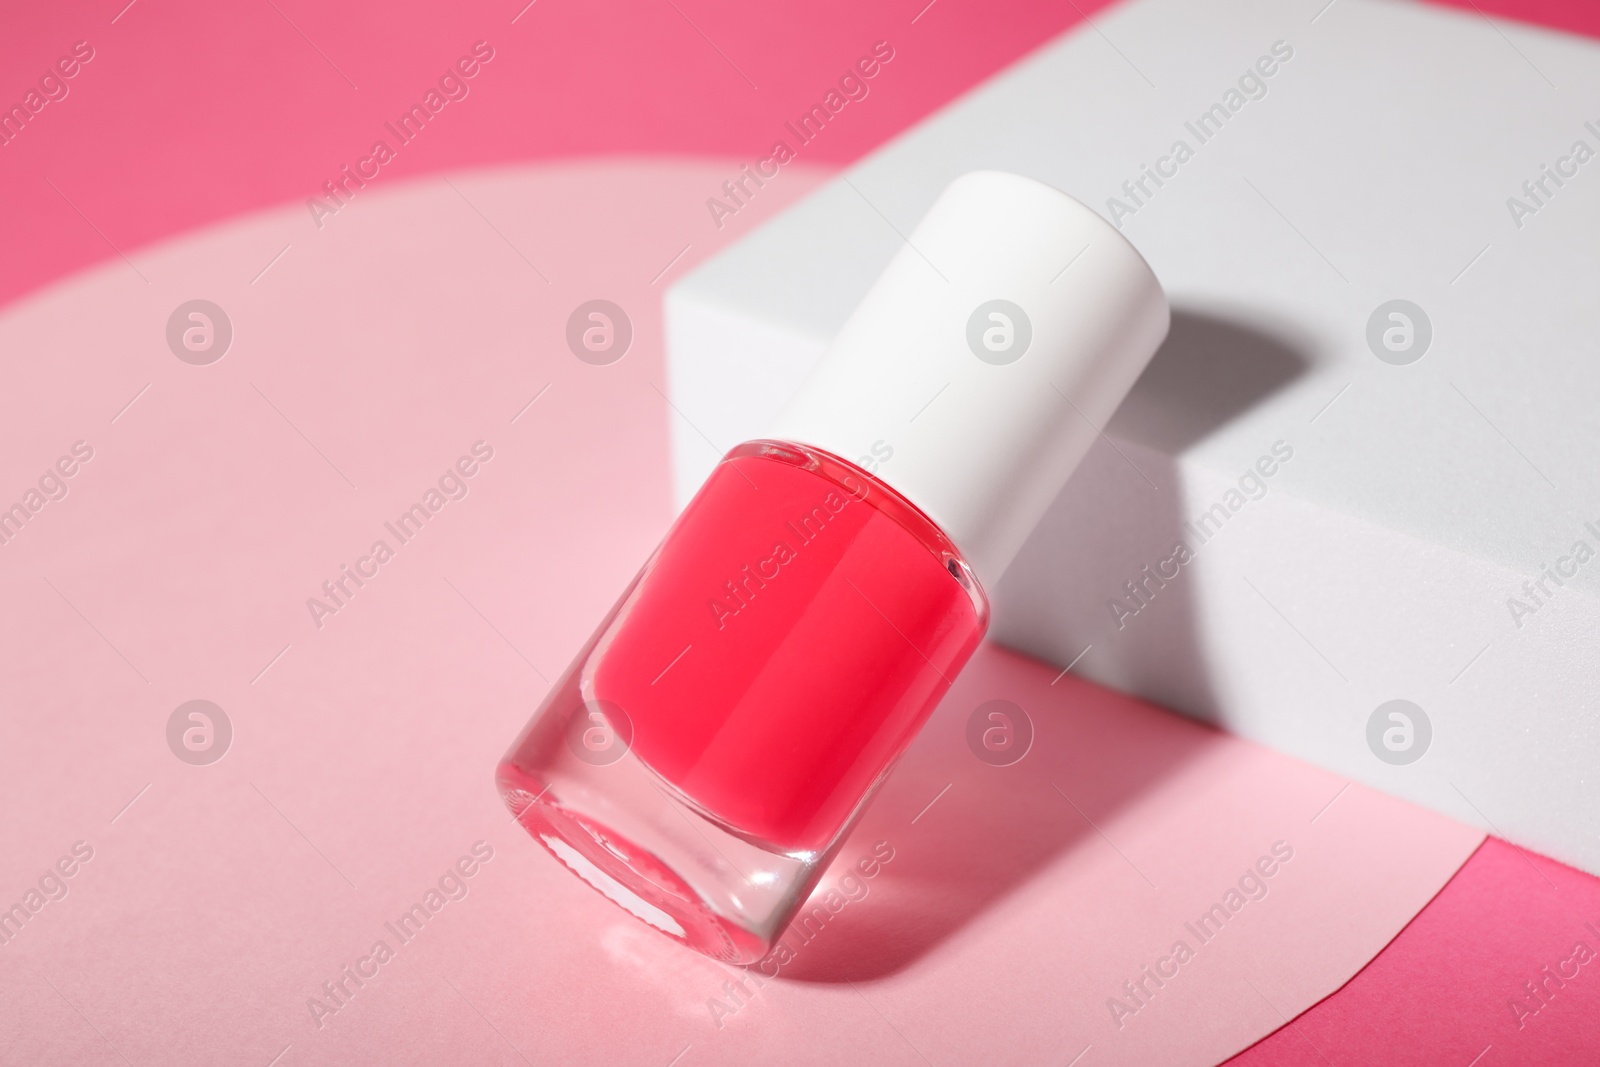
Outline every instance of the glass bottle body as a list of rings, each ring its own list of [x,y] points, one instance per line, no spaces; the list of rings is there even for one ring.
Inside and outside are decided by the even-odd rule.
[[[762,958],[806,897],[862,808],[980,642],[988,622],[987,600],[955,546],[918,510],[867,471],[813,448],[759,440],[736,448],[717,467],[501,762],[497,777],[502,796],[525,828],[579,876],[648,923],[714,957],[744,964]]]

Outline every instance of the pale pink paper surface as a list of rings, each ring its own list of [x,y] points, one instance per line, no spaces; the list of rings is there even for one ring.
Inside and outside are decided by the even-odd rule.
[[[790,169],[726,230],[712,229],[702,204],[735,166],[617,162],[466,174],[373,192],[316,231],[299,204],[115,260],[10,307],[0,321],[8,388],[0,400],[0,503],[17,499],[77,440],[96,455],[0,554],[0,646],[8,734],[0,753],[0,804],[6,812],[0,903],[18,898],[79,839],[95,854],[0,953],[0,1059],[32,1063],[262,1063],[623,1062],[1018,1062],[1145,1063],[1214,1064],[1332,991],[1380,949],[1470,855],[1481,834],[1150,708],[999,650],[984,650],[904,760],[842,855],[851,861],[884,839],[896,856],[783,973],[741,1004],[722,988],[736,973],[673,946],[571,877],[509,821],[490,786],[493,763],[662,531],[668,516],[658,300],[671,278],[815,184],[819,173]],[[304,604],[480,439],[496,457],[320,630]],[[1196,958],[1119,1029],[1106,1004],[1279,839],[1296,855]],[[307,1001],[366,953],[400,915],[481,839],[495,857],[339,1011],[315,1024]],[[629,355],[609,368],[579,363],[561,339],[568,313],[596,296],[625,306],[637,331]],[[982,765],[965,747],[967,715],[999,696],[1024,706],[1038,729],[1033,751],[1009,769]],[[192,296],[222,304],[236,330],[228,356],[207,368],[179,363],[163,340],[167,314]],[[166,747],[167,716],[194,697],[217,701],[235,726],[231,751],[208,768],[181,764]]]

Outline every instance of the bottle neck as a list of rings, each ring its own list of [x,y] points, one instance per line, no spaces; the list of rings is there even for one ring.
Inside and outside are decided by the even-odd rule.
[[[982,626],[987,627],[990,610],[987,594],[961,549],[944,530],[897,490],[866,468],[819,448],[797,442],[768,439],[757,439],[735,446],[724,459],[755,456],[805,469],[833,483],[852,498],[867,504],[894,521],[940,562],[942,569],[963,588],[971,599]]]

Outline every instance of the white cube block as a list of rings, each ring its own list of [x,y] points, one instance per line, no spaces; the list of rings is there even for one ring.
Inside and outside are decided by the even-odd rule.
[[[1016,171],[1062,188],[1117,222],[1161,277],[1175,310],[1171,337],[994,593],[997,639],[1600,874],[1600,811],[1592,784],[1600,753],[1600,424],[1595,325],[1600,259],[1600,46],[1577,38],[1429,7],[1361,0],[1132,0],[1096,16],[923,122],[675,285],[665,305],[677,491],[686,500],[725,447],[762,434],[871,282],[947,181],[979,167]]]

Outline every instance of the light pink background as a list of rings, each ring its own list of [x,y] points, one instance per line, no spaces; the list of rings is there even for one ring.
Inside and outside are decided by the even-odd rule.
[[[700,203],[732,165],[618,162],[465,174],[373,192],[318,230],[293,206],[137,253],[13,305],[0,320],[0,348],[25,354],[0,405],[0,485],[9,500],[78,438],[96,455],[0,554],[0,665],[18,715],[0,760],[0,799],[15,818],[0,893],[18,896],[80,838],[96,854],[3,951],[9,1057],[25,1062],[263,1062],[439,1062],[655,1062],[834,1061],[1035,1062],[1092,1049],[1093,1063],[1213,1063],[1264,1035],[1353,975],[1447,880],[1481,835],[1305,767],[995,649],[979,655],[843,852],[888,840],[897,858],[789,969],[741,1007],[720,987],[732,972],[672,945],[569,876],[508,820],[491,787],[492,764],[668,522],[658,306],[660,287],[737,230],[712,230]],[[1148,1008],[1116,1028],[1106,1003],[1281,838],[1296,857]],[[339,612],[316,627],[304,603],[480,439],[495,458]],[[389,932],[384,930],[479,839],[495,856],[393,961],[318,1028],[306,1001]],[[1013,768],[984,766],[964,746],[966,715],[996,696],[1018,701],[1037,723],[1035,749]],[[580,363],[561,340],[570,308],[602,294],[629,309],[637,334],[626,358],[606,368]],[[222,361],[199,368],[176,360],[162,335],[171,308],[202,293],[229,311],[236,337]],[[194,697],[217,701],[236,726],[231,751],[210,767],[185,766],[165,746],[168,714]],[[819,174],[793,169],[766,190],[765,213],[806,192]]]

